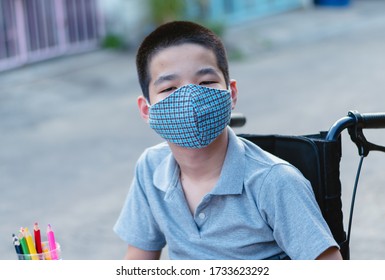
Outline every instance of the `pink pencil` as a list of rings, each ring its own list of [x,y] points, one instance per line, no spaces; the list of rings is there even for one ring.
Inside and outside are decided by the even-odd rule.
[[[58,258],[56,250],[56,243],[54,235],[54,231],[53,233],[50,223],[47,228],[47,236],[49,247],[51,254],[51,259],[53,260],[57,260]]]

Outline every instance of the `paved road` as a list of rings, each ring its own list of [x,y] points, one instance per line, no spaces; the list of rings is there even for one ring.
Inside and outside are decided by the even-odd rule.
[[[50,222],[62,246],[64,259],[121,259],[126,246],[111,231],[126,195],[133,173],[134,164],[143,149],[161,141],[140,118],[136,106],[136,97],[141,93],[136,78],[133,54],[107,51],[98,52],[57,59],[0,74],[0,259],[14,259],[15,255],[11,243],[11,234],[21,226],[31,227],[36,220],[44,227]],[[226,35],[226,42],[230,49],[243,52],[243,59],[231,61],[231,76],[239,82],[239,100],[236,111],[244,113],[248,119],[246,126],[235,132],[306,134],[328,129],[332,123],[352,109],[367,112],[385,111],[385,51],[385,1],[358,1],[348,9],[314,9],[297,11],[231,28]],[[385,202],[385,178],[383,174],[385,155],[374,153],[365,161],[356,203],[351,244],[351,259],[385,259]],[[355,147],[344,133],[343,138],[343,159],[341,165],[345,219],[348,215],[351,192],[358,160]],[[383,142],[385,132],[379,130],[368,133],[369,140]]]

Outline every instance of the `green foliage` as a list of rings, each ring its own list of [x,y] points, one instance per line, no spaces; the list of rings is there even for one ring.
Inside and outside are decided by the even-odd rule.
[[[228,58],[231,61],[241,61],[245,59],[245,55],[244,54],[240,49],[236,48],[228,48],[227,52]]]
[[[107,34],[103,39],[102,43],[101,44],[103,48],[118,49],[123,49],[125,45],[123,40],[120,36],[113,34]]]
[[[186,6],[185,0],[147,0],[149,7],[150,17],[154,24],[159,25],[171,21],[175,20],[179,20],[183,18],[185,9],[185,4]]]
[[[208,21],[198,21],[196,22],[206,27],[211,30],[218,36],[222,38],[224,35],[225,31],[225,27],[224,23],[220,22]]]

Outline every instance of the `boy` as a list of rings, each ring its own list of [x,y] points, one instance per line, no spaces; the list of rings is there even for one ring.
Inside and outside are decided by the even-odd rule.
[[[321,215],[308,181],[291,165],[267,153],[248,141],[237,137],[227,125],[236,102],[238,93],[236,81],[229,78],[227,58],[224,47],[220,39],[208,29],[191,22],[170,22],[159,27],[143,40],[137,55],[137,69],[143,96],[138,97],[138,106],[142,117],[166,142],[145,150],[137,163],[135,175],[126,201],[114,230],[128,245],[125,259],[159,259],[163,247],[168,244],[170,259],[341,259],[338,247]]]

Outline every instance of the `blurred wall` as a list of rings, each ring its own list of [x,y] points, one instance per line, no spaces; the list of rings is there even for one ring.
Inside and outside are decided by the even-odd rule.
[[[185,5],[185,14],[180,17],[193,20],[197,18],[209,21],[219,21],[226,25],[237,24],[241,24],[246,21],[299,8],[305,8],[312,5],[313,0],[255,0],[253,1],[238,0],[157,0],[173,8],[172,1],[184,1]],[[135,48],[144,35],[150,31],[153,27],[151,16],[152,9],[148,7],[153,0],[99,0],[101,5],[105,20],[106,34],[117,36],[129,47]]]
[[[126,45],[131,46],[141,39],[146,30],[148,16],[147,9],[146,10],[147,0],[99,0],[105,23],[106,35],[110,35],[119,36],[123,40]]]

